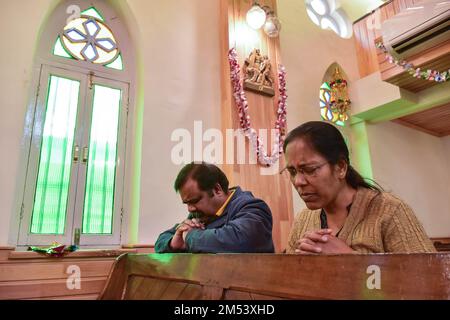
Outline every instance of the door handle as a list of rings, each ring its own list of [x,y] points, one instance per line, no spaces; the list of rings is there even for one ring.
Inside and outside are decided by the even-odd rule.
[[[88,147],[84,147],[83,150],[82,157],[82,161],[85,165],[87,163],[88,159]]]
[[[76,145],[74,146],[73,157],[73,161],[76,162],[79,160],[79,155],[80,149],[78,145]]]
[[[74,239],[73,243],[75,246],[79,246],[80,244],[81,229],[79,228],[75,228],[74,237]]]

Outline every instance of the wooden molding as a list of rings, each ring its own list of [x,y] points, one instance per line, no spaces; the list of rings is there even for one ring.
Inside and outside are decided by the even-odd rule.
[[[441,135],[433,131],[429,130],[425,128],[414,124],[400,118],[398,119],[396,119],[392,120],[392,122],[405,126],[409,128],[413,129],[429,134],[437,137],[441,137]]]
[[[107,277],[93,277],[89,278],[81,278],[81,285],[80,289],[69,290],[67,286],[67,279],[45,280],[21,281],[9,281],[0,283],[0,299],[15,299],[36,298],[64,296],[94,294],[98,294],[105,283]]]
[[[14,260],[14,262],[8,262],[0,263],[0,283],[7,281],[23,281],[42,280],[63,279],[68,277],[67,271],[71,265],[76,265],[80,270],[82,278],[91,277],[107,277],[109,274],[114,261],[112,258],[107,260],[106,259],[100,260],[81,259],[75,261],[66,259],[55,261],[52,260],[48,261],[31,262],[28,260]]]
[[[450,103],[446,103],[446,104],[428,109],[423,111],[418,112],[393,120],[393,122],[430,134],[437,137],[442,137],[446,136],[450,134]]]
[[[440,252],[446,252],[450,251],[450,238],[448,237],[446,238],[431,238],[436,249]]]
[[[13,246],[0,246],[0,250],[15,250],[15,247]]]

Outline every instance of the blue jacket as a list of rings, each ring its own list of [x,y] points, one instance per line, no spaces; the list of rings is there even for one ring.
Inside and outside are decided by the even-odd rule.
[[[199,229],[194,229],[189,232],[186,237],[186,250],[180,251],[175,251],[170,248],[169,244],[175,232],[177,225],[161,234],[158,238],[155,244],[155,249],[156,253],[177,252],[206,253],[274,253],[274,248],[272,237],[272,215],[269,207],[263,200],[255,198],[251,192],[246,192],[237,187],[236,190],[221,216],[206,226],[205,230]]]

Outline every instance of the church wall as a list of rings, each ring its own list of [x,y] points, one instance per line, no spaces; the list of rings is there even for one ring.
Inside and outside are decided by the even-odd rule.
[[[449,161],[449,138],[440,138],[390,122],[367,125],[374,179],[386,190],[392,192],[404,200],[411,206],[422,223],[429,237],[450,237],[450,231],[449,178],[450,174]]]
[[[0,67],[1,71],[0,84],[1,91],[0,98],[0,147],[2,158],[0,170],[0,245],[5,245],[8,241],[9,230],[13,211],[17,212],[16,198],[21,189],[17,184],[17,178],[24,170],[21,161],[21,151],[28,147],[24,145],[23,137],[25,120],[25,116],[28,106],[32,84],[32,69],[38,31],[50,7],[55,2],[51,0],[27,0],[23,1],[2,1],[2,11],[6,13],[0,21],[1,34]]]

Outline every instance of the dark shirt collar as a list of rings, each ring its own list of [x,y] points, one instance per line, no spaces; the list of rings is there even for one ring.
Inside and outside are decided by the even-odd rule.
[[[327,217],[325,212],[323,208],[322,207],[320,215],[321,229],[328,229]],[[347,217],[349,213],[352,205],[352,203],[350,203],[347,207]],[[341,227],[341,230],[338,231],[336,235],[337,238],[339,234],[342,229]],[[344,224],[345,226],[345,221]]]

